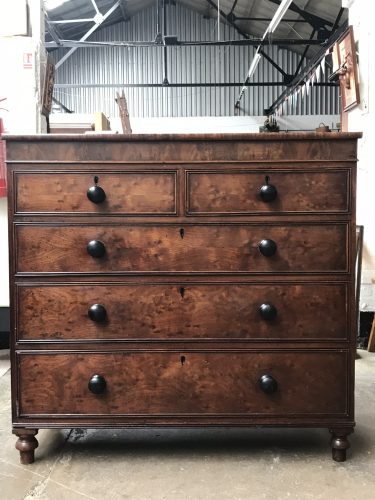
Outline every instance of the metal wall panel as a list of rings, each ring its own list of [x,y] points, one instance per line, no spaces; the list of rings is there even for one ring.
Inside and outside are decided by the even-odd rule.
[[[54,96],[68,108],[78,113],[90,113],[101,111],[110,116],[119,116],[115,100],[116,92],[123,89],[122,84],[163,84],[163,47],[142,47],[128,48],[107,46],[102,48],[80,48],[57,70]],[[235,114],[234,106],[241,87],[208,87],[180,88],[169,87],[125,88],[130,115],[139,117],[190,116],[230,116]],[[256,48],[247,46],[223,46],[219,47],[195,46],[167,47],[168,77],[169,83],[201,83],[244,82]],[[197,12],[186,8],[180,4],[172,5],[167,4],[167,35],[177,35],[179,40],[217,40],[217,20],[211,18],[207,19]],[[103,29],[93,35],[89,40],[102,41],[150,41],[156,38],[156,8],[149,8],[138,13],[128,22],[122,22]],[[337,87],[314,87],[303,100],[300,96],[295,105],[286,104],[283,114],[339,114],[339,99]],[[248,87],[242,97],[239,115],[263,115],[263,111],[280,95],[284,87],[280,86]],[[263,50],[286,71],[293,73],[299,62],[299,54],[273,46],[268,46]],[[281,82],[281,74],[263,57],[251,81],[258,82]],[[221,39],[240,40],[241,36],[231,26],[220,24]],[[51,53],[56,62],[63,56],[67,49],[60,49]]]

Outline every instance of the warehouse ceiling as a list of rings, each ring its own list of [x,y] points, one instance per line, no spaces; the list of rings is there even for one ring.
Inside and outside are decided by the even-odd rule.
[[[45,0],[46,18],[46,41],[56,45],[69,46],[64,40],[79,40],[86,35],[90,30],[97,31],[108,25],[129,20],[134,15],[140,11],[158,4],[162,7],[163,0]],[[345,21],[347,16],[347,11],[341,8],[341,0],[295,0],[289,8],[274,34],[274,38],[288,40],[292,39],[301,41],[306,40],[325,41],[334,29]],[[207,16],[218,18],[218,9],[220,12],[220,20],[233,26],[245,37],[262,37],[279,5],[281,0],[164,0],[165,4],[180,3]],[[289,47],[303,54],[306,46],[300,44]],[[310,50],[310,55],[316,53],[320,47],[313,46]],[[178,37],[178,32],[166,34]],[[155,25],[155,36],[158,29]],[[90,40],[89,35],[86,40]]]
[[[163,46],[165,75],[162,86],[170,85],[167,73],[167,46],[199,45],[254,45],[254,56],[247,74],[244,67],[244,79],[234,108],[239,110],[241,99],[247,86],[252,85],[251,78],[261,57],[267,60],[282,76],[283,91],[267,110],[267,114],[271,114],[294,92],[315,74],[317,66],[335,41],[340,37],[347,27],[347,10],[342,8],[340,0],[296,0],[289,2],[287,11],[281,16],[275,15],[281,3],[285,4],[286,0],[106,0],[45,0],[46,24],[46,49],[65,48],[65,52],[55,64],[56,71],[79,47],[98,46],[146,47]],[[93,33],[113,24],[128,22],[132,17],[149,8],[154,8],[155,16],[155,34],[151,40],[118,40],[91,38]],[[168,13],[171,5],[177,4],[200,13],[205,17],[214,19],[218,21],[208,40],[197,39],[183,40],[177,25],[173,27],[174,33],[168,32]],[[299,62],[293,70],[281,67],[276,60],[269,56],[269,50],[264,50],[268,44],[298,52]],[[236,29],[238,37],[234,40],[224,40],[223,22]],[[317,85],[337,85],[337,83],[317,82]],[[275,20],[274,16],[279,18],[275,24],[277,29],[271,27]],[[198,81],[197,86],[205,83]],[[238,86],[236,82],[229,85]]]

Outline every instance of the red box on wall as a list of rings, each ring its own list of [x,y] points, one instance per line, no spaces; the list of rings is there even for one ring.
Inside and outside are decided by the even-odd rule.
[[[6,196],[6,180],[5,159],[5,141],[2,140],[2,135],[4,131],[2,119],[0,117],[0,197],[2,197]]]

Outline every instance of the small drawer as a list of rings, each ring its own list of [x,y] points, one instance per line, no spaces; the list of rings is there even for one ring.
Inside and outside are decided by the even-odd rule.
[[[222,224],[200,225],[120,225],[56,225],[16,224],[17,258],[16,271],[23,273],[202,273],[276,273],[315,272],[348,272],[347,223],[305,224],[255,224],[237,225]]]
[[[168,415],[173,416],[194,415],[260,415],[275,416],[287,415],[292,418],[303,415],[345,415],[348,409],[346,372],[348,361],[346,351],[292,351],[256,352],[201,352],[83,353],[62,353],[54,352],[18,354],[19,378],[19,416],[52,415],[139,415]]]
[[[348,313],[347,308],[347,284],[337,283],[230,284],[213,283],[209,284],[148,284],[75,285],[17,285],[18,309],[19,313],[17,329],[18,341],[41,341],[60,342],[85,340],[96,341],[125,340],[142,341],[153,340],[164,341],[205,340],[212,339],[226,341],[240,340],[307,341],[347,340]]]
[[[310,171],[295,172],[269,171],[262,172],[236,171],[218,172],[203,172],[191,171],[187,172],[187,200],[186,213],[192,215],[223,215],[265,213],[345,213],[349,211],[349,170],[316,172]]]
[[[111,173],[104,172],[92,173],[76,173],[72,172],[50,173],[17,173],[15,183],[15,213],[32,213],[45,214],[54,213],[82,215],[92,213],[105,215],[110,214],[141,215],[175,215],[177,211],[176,176],[176,171],[150,172],[144,171]]]

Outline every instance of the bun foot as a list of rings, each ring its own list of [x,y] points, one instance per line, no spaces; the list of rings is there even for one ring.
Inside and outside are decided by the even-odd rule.
[[[332,457],[334,461],[339,462],[345,462],[346,460],[346,449],[338,449],[332,448]]]
[[[35,436],[39,430],[31,429],[14,429],[13,433],[17,435],[18,439],[15,445],[16,449],[20,452],[20,463],[24,465],[30,464],[34,462],[34,451],[38,446],[38,442]]]
[[[346,450],[351,447],[347,436],[353,432],[353,428],[348,428],[346,429],[330,429],[332,436],[331,442],[332,452],[332,457],[334,461],[338,462],[342,462],[346,461]]]

